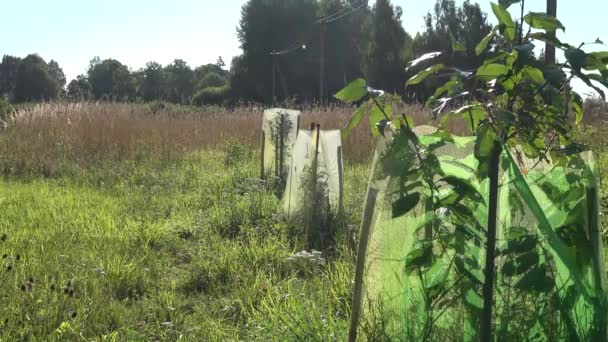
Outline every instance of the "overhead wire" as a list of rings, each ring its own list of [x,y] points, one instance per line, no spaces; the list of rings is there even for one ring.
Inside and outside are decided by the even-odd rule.
[[[270,52],[270,55],[283,55],[288,54],[301,49],[305,48],[308,42],[310,42],[312,34],[312,27],[319,24],[329,24],[337,21],[345,17],[350,15],[355,12],[367,5],[367,0],[360,0],[360,2],[356,5],[351,4],[329,15],[324,17],[317,20],[311,25],[311,29],[308,34],[307,33],[308,38],[303,40],[286,48],[282,50]]]

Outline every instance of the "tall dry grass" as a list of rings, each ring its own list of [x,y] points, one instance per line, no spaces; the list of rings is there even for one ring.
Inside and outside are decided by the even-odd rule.
[[[41,103],[19,109],[11,116],[9,127],[0,133],[0,170],[7,174],[16,174],[29,170],[51,175],[59,163],[71,163],[80,167],[88,167],[102,161],[153,157],[162,160],[175,160],[187,153],[203,149],[219,149],[228,141],[239,142],[257,149],[259,141],[263,108],[258,106],[244,106],[232,109],[217,107],[196,108],[157,104],[89,103]],[[355,109],[347,106],[308,106],[301,108],[303,116],[303,127],[309,127],[311,122],[320,123],[323,129],[338,129],[344,127]],[[358,161],[370,158],[375,146],[368,127],[364,122],[344,141],[345,158]],[[394,111],[412,115],[417,124],[428,123],[429,115],[419,107],[405,106]]]

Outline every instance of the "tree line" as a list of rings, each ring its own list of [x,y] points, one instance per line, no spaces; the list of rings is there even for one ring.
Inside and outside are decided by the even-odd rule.
[[[193,68],[180,58],[165,66],[150,61],[143,69],[132,70],[117,60],[94,58],[85,73],[66,84],[66,78],[58,63],[52,60],[47,63],[40,55],[32,54],[22,58],[5,55],[0,66],[0,95],[14,102],[49,100],[64,98],[76,100],[108,99],[122,101],[142,100],[146,101],[159,100],[188,104],[223,104],[245,101],[270,103],[274,100],[291,100],[301,102],[319,101],[321,96],[327,98],[353,80],[360,77],[366,78],[371,86],[414,99],[426,95],[433,90],[433,84],[427,82],[405,94],[404,82],[412,74],[405,69],[408,63],[424,53],[435,51],[447,51],[442,57],[445,63],[467,70],[478,66],[485,57],[475,55],[475,44],[490,32],[491,26],[478,5],[467,0],[459,7],[454,0],[438,0],[424,18],[425,29],[413,37],[403,29],[401,8],[392,4],[390,0],[376,0],[372,5],[366,0],[249,0],[242,7],[237,33],[243,54],[232,59],[229,71],[225,69],[223,60]],[[320,72],[321,58],[325,63],[324,73]],[[323,80],[324,92],[320,91],[320,79]]]

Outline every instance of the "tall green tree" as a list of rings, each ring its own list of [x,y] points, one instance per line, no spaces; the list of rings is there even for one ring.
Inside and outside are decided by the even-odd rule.
[[[15,90],[15,101],[20,102],[27,101],[50,100],[54,99],[59,95],[60,87],[56,80],[51,73],[48,65],[43,58],[36,54],[31,54],[22,60],[19,66],[16,79]]]
[[[5,97],[11,100],[13,99],[15,90],[18,70],[21,62],[21,58],[13,56],[8,55],[4,55],[1,63],[0,64],[0,97]]]
[[[176,103],[187,103],[193,95],[194,85],[193,87],[194,77],[194,72],[186,62],[180,59],[176,59],[173,63],[165,67],[164,71],[166,78],[166,86],[165,95],[169,101]]]
[[[366,50],[366,31],[369,25],[369,9],[367,0],[320,0],[318,18],[328,18],[325,31],[325,77],[326,91],[332,95],[352,80],[363,76],[362,65]]]
[[[67,95],[70,100],[79,101],[84,101],[92,99],[93,94],[91,85],[85,75],[79,75],[78,77],[70,82],[67,87]]]
[[[112,59],[100,60],[98,56],[91,61],[87,75],[93,91],[94,98],[109,98],[121,100],[131,99],[135,97],[136,90],[135,86],[135,82],[128,68],[116,60]]]
[[[418,56],[429,52],[440,51],[444,52],[444,62],[462,69],[471,69],[479,66],[488,54],[484,53],[478,56],[475,51],[476,44],[489,34],[492,27],[487,21],[487,15],[481,9],[477,3],[472,3],[467,0],[459,7],[454,0],[437,0],[432,13],[428,12],[425,17],[425,31],[414,38],[413,48]]]
[[[66,85],[66,77],[63,71],[63,70],[56,61],[52,60],[48,62],[48,70],[51,76],[55,81],[59,87],[60,88],[60,92],[63,91]]]
[[[403,28],[401,20],[402,10],[399,6],[393,6],[389,0],[377,0],[375,5],[372,10],[370,37],[367,54],[366,63],[366,75],[371,86],[392,92],[401,92],[405,79],[405,62],[403,54],[403,48],[408,39],[408,35]]]
[[[294,48],[293,52],[279,57],[278,62],[290,95],[295,95],[304,99],[310,99],[314,97],[316,92],[312,85],[318,83],[318,73],[312,73],[311,70],[317,70],[318,62],[318,27],[315,23],[318,4],[316,0],[249,0],[242,8],[239,26],[237,30],[241,48],[244,52],[242,58],[243,67],[238,69],[248,73],[233,79],[243,80],[247,79],[256,80],[242,85],[235,85],[235,89],[242,89],[243,94],[251,98],[252,100],[270,102],[272,97],[272,81],[273,59],[270,52]],[[301,48],[302,44],[306,45],[305,49]]]
[[[145,101],[149,101],[156,100],[164,98],[164,92],[166,81],[165,83],[166,77],[162,65],[156,62],[148,62],[143,70],[143,78],[141,86],[139,90],[140,95]]]

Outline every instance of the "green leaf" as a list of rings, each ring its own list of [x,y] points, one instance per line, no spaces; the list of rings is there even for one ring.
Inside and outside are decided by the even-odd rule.
[[[433,66],[432,66],[420,72],[416,75],[411,78],[406,82],[406,86],[412,85],[416,85],[420,83],[426,79],[426,78],[440,70],[444,68],[444,64],[438,64]]]
[[[532,268],[531,270],[524,274],[522,278],[514,284],[514,287],[520,289],[528,291],[545,292],[549,291],[554,287],[555,283],[547,274],[547,267],[544,265],[539,265]]]
[[[574,93],[573,96],[574,94],[572,101],[572,108],[575,115],[575,126],[579,126],[582,121],[584,114],[583,105],[583,101],[579,94]]]
[[[425,271],[425,286],[427,289],[431,289],[435,287],[443,285],[446,281],[450,270],[451,264],[445,262],[442,258],[438,258],[433,264],[432,266]]]
[[[484,303],[483,298],[472,289],[469,289],[466,293],[464,298],[466,303],[477,309],[482,310],[484,306]]]
[[[419,202],[421,197],[420,193],[412,193],[400,198],[392,203],[392,217],[395,218],[402,216],[406,214],[414,208]]]
[[[558,28],[565,32],[565,28],[559,20],[554,17],[550,16],[546,13],[540,12],[531,12],[526,15],[524,19],[527,24],[536,29],[540,29],[551,32],[556,31]]]
[[[512,4],[519,3],[522,1],[520,0],[499,0],[499,5],[503,6],[504,8],[508,9]]]
[[[424,266],[429,262],[432,255],[432,249],[433,245],[432,241],[428,240],[418,240],[413,246],[407,255],[405,259],[405,269],[408,273]]]
[[[465,121],[468,128],[474,133],[482,120],[486,118],[487,114],[483,107],[479,104],[475,104],[471,105],[467,105],[460,108],[453,112],[448,113],[442,118],[440,122],[440,126],[444,127],[451,119],[456,118],[461,118]]]
[[[518,237],[509,237],[507,241],[499,249],[499,254],[505,255],[515,253],[522,253],[529,252],[537,246],[538,240],[536,236],[529,233]],[[523,230],[525,230],[525,228],[518,227]],[[512,230],[517,228],[511,228]]]
[[[358,126],[362,119],[366,108],[368,107],[366,106],[360,106],[355,112],[351,118],[350,119],[346,127],[341,130],[342,137],[345,138],[349,136],[352,130]]]
[[[586,53],[582,50],[578,48],[568,48],[564,53],[566,58],[572,67],[573,68],[579,70],[584,66],[586,57]]]
[[[476,47],[475,50],[477,56],[481,55],[487,48],[489,44],[493,39],[496,35],[497,27],[495,27],[492,31],[481,40]]]
[[[466,48],[463,44],[456,42],[455,41],[452,45],[452,50],[455,52],[466,52]]]
[[[528,33],[528,38],[538,40],[549,44],[558,47],[563,47],[564,45],[558,38],[554,37],[551,35],[549,35],[545,32],[534,32],[529,34]]]
[[[519,275],[524,273],[531,268],[539,263],[540,258],[538,253],[535,249],[530,251],[519,255],[507,261],[502,267],[501,272],[505,275],[510,277],[515,275]]]
[[[441,179],[443,181],[452,186],[455,192],[459,194],[462,197],[466,197],[482,205],[486,205],[483,197],[475,187],[467,180],[452,176],[448,176]]]
[[[363,79],[357,79],[349,84],[335,95],[335,98],[341,101],[349,103],[356,102],[364,98],[368,94],[366,81]]]
[[[500,29],[501,33],[504,33],[505,38],[511,42],[515,41],[516,35],[516,27],[514,22],[510,14],[506,9],[507,8],[495,3],[491,3],[492,9],[500,24]]]
[[[540,85],[545,83],[545,79],[543,73],[540,69],[530,66],[526,66],[522,71],[527,77],[535,83]]]
[[[376,137],[383,133],[378,130],[378,123],[386,119],[381,109],[377,105],[373,105],[370,113],[369,120],[370,128],[372,135]],[[388,120],[390,120],[392,116],[392,107],[387,104],[383,105],[384,111],[388,117]]]
[[[408,114],[406,114],[405,117],[405,122],[408,128],[412,129],[414,126],[414,122],[412,116]]]
[[[489,64],[485,65],[482,65],[477,71],[477,77],[484,79],[493,79],[506,74],[508,70],[507,66],[502,64]]]

